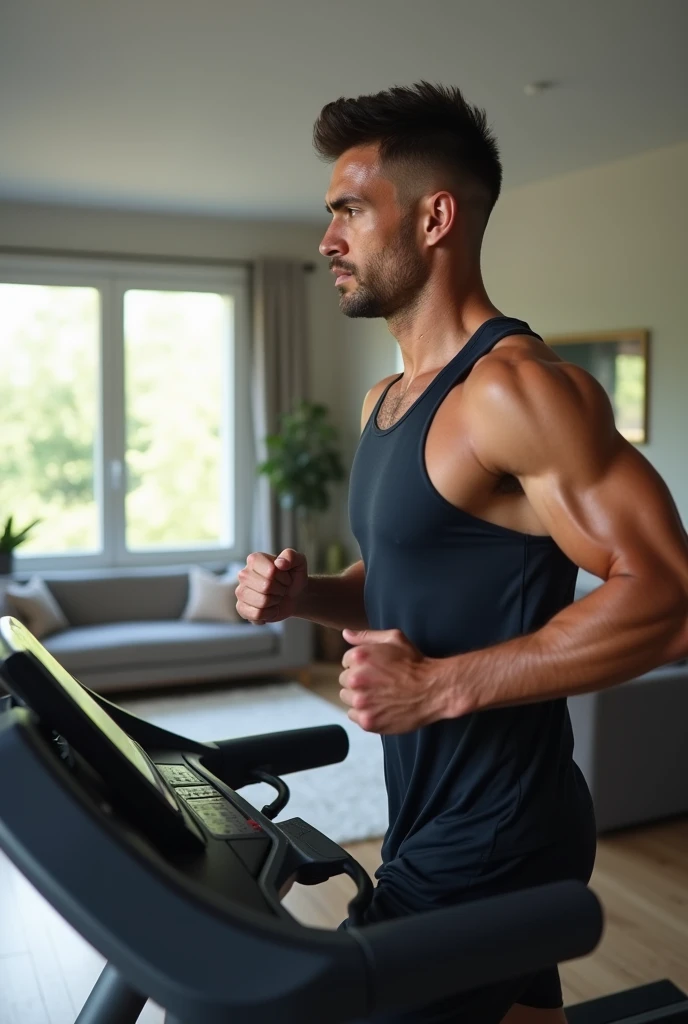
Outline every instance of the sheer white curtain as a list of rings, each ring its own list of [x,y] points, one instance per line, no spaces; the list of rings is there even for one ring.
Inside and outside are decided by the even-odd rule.
[[[302,261],[262,259],[255,263],[254,278],[252,385],[254,447],[259,462],[266,458],[265,436],[278,431],[280,414],[290,411],[297,401],[308,398],[308,317],[305,273]],[[285,547],[296,545],[296,524],[293,512],[281,509],[264,475],[256,480],[252,534],[253,549],[276,554]]]

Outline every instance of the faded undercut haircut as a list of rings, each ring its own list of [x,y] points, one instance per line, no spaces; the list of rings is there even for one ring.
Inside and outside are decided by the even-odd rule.
[[[468,103],[458,88],[432,84],[422,81],[410,87],[395,86],[386,91],[355,98],[340,98],[324,106],[314,126],[313,141],[317,153],[326,160],[334,161],[350,148],[378,143],[382,171],[400,171],[407,183],[423,177],[423,173],[442,171],[456,182],[477,185],[485,200],[485,214],[489,215],[500,193],[502,180],[502,169],[497,142],[488,124],[485,111]]]

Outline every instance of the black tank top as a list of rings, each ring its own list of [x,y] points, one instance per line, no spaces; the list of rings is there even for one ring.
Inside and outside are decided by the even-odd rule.
[[[435,489],[426,473],[424,445],[433,417],[449,391],[466,378],[476,361],[504,337],[517,334],[535,335],[524,321],[500,317],[485,322],[395,424],[384,431],[377,426],[377,415],[389,387],[383,392],[361,436],[351,471],[349,506],[351,526],[359,544],[365,568],[365,608],[371,629],[399,628],[427,657],[444,657],[493,645],[538,629],[573,599],[578,569],[549,536],[533,536],[482,520],[450,504]],[[484,867],[575,837],[577,821],[588,830],[591,807],[588,789],[572,759],[573,736],[565,699],[484,711],[437,722],[409,733],[382,737],[390,819],[377,875],[402,909],[413,910],[444,903],[464,890]]]

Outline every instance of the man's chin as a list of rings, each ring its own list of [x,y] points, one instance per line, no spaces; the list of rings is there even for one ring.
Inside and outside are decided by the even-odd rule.
[[[352,295],[342,294],[340,297],[340,311],[350,318],[379,318],[383,314],[376,303],[366,300],[361,296],[356,294]]]
[[[342,305],[340,310],[349,318],[378,318],[383,314],[372,310],[352,308],[346,308],[346,306]]]

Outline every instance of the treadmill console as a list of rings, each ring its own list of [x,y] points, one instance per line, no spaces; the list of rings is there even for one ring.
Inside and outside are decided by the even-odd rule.
[[[78,780],[81,799],[89,793],[95,810],[120,841],[133,843],[139,851],[176,869],[184,883],[198,885],[214,900],[224,897],[247,908],[272,915],[290,917],[280,902],[279,889],[291,876],[310,885],[346,870],[357,882],[359,893],[353,904],[354,913],[369,901],[373,889],[367,874],[343,849],[300,819],[274,824],[270,815],[285,804],[289,792],[282,780],[259,769],[241,784],[263,778],[281,790],[283,799],[259,812],[224,780],[237,779],[236,763],[245,741],[216,744],[199,744],[159,729],[92,693],[75,680],[18,620],[7,616],[0,619],[0,671],[15,701],[26,707],[44,740],[42,756],[53,757],[54,769]]]

